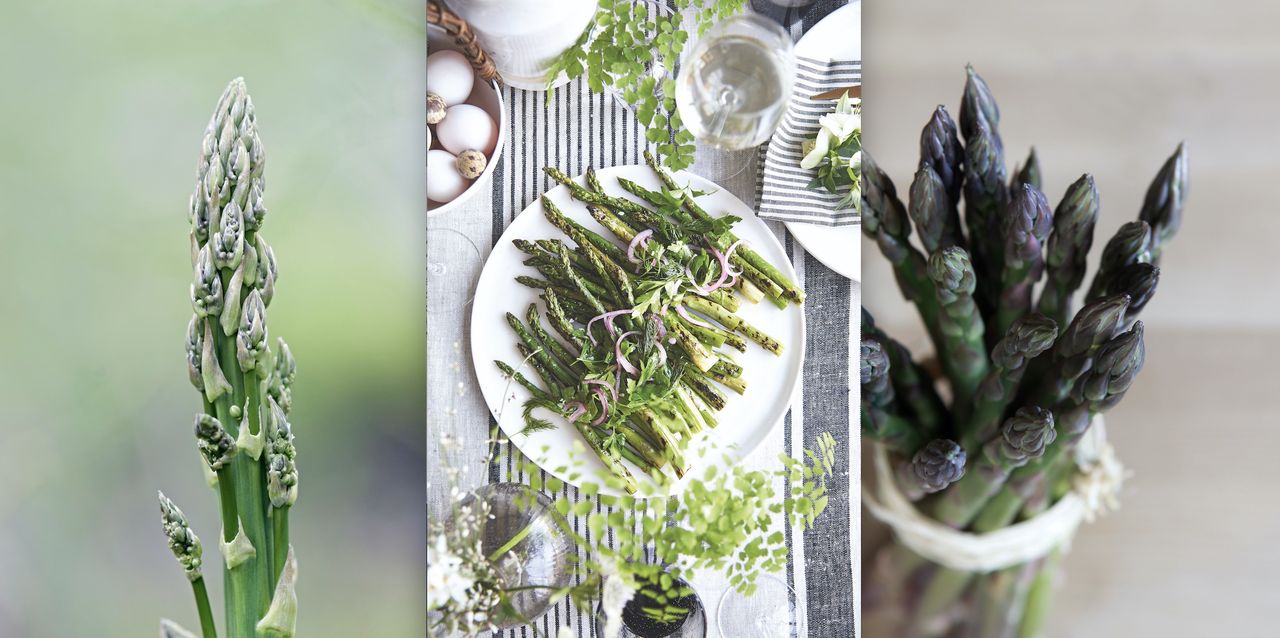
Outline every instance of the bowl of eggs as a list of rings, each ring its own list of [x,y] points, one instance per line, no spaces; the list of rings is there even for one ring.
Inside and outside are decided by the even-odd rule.
[[[505,142],[506,118],[497,82],[485,80],[478,76],[470,61],[445,30],[429,24],[427,68],[427,180],[428,216],[443,214],[457,207],[483,189],[499,160]]]

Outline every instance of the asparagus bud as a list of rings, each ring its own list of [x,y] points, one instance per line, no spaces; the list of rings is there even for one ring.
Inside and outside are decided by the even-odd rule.
[[[296,363],[287,344],[282,338],[278,338],[274,369],[268,389],[270,397],[280,406],[284,413],[288,414],[291,408],[291,393],[290,389],[296,374]]]
[[[276,508],[290,507],[295,503],[297,496],[298,475],[295,462],[296,454],[291,427],[284,411],[273,399],[269,398],[269,419],[267,455],[268,493],[272,506]]]
[[[1005,459],[1020,464],[1043,454],[1047,446],[1055,440],[1054,420],[1051,412],[1038,406],[1022,407],[1010,418],[1002,426],[999,442],[999,453]]]
[[[1041,314],[1030,314],[1016,321],[1006,335],[995,347],[992,352],[992,361],[995,366],[1006,369],[1022,368],[1025,364],[1050,348],[1056,339],[1058,331],[1058,325],[1054,320]]]
[[[222,308],[223,294],[222,283],[212,257],[209,246],[205,244],[197,255],[195,269],[195,279],[190,288],[191,303],[198,317],[218,316]]]
[[[266,367],[265,360],[267,349],[266,309],[258,290],[254,289],[246,297],[236,337],[237,359],[241,370],[245,372]]]
[[[889,375],[890,361],[887,353],[880,342],[873,339],[863,338],[861,342],[859,361],[862,393],[863,400],[867,401],[873,406],[882,408],[887,406],[894,401],[894,390],[891,384]]]
[[[1046,284],[1039,301],[1038,311],[1058,321],[1065,321],[1071,310],[1071,296],[1080,286],[1085,274],[1087,256],[1092,245],[1094,228],[1099,210],[1099,199],[1092,175],[1085,174],[1070,186],[1053,214],[1053,230],[1046,247],[1045,262],[1047,269]]]
[[[255,250],[258,262],[253,283],[254,288],[258,290],[262,298],[264,306],[269,306],[274,295],[274,290],[278,277],[277,264],[273,249],[264,240],[261,235],[255,235]]]
[[[966,457],[965,452],[958,443],[945,439],[934,439],[928,443],[913,456],[908,471],[900,473],[909,496],[939,492],[964,476]]]
[[[1091,369],[1083,375],[1073,388],[1071,397],[1076,403],[1088,405],[1091,412],[1102,412],[1118,403],[1144,365],[1145,359],[1145,348],[1143,339],[1144,325],[1138,320],[1130,330],[1105,343],[1099,349]]]
[[[976,275],[967,252],[963,248],[951,247],[934,253],[928,262],[928,273],[936,287],[936,296],[941,309],[938,325],[943,336],[944,360],[955,396],[955,411],[963,419],[968,417],[968,411],[977,388],[988,368],[987,354],[983,342],[984,322],[976,307],[973,296],[976,286]]]
[[[862,199],[863,232],[873,239],[882,228],[890,236],[904,239],[910,236],[911,232],[906,209],[903,205],[892,181],[864,149],[862,156]]]
[[[1126,312],[1126,320],[1131,320],[1137,316],[1153,296],[1159,279],[1160,269],[1152,264],[1148,263],[1134,263],[1120,270],[1108,284],[1108,294],[1126,294],[1132,299]]]
[[[244,235],[242,211],[236,202],[231,200],[216,219],[218,231],[210,237],[209,245],[212,252],[212,258],[214,265],[221,269],[234,269],[238,266],[243,255],[244,241]]]
[[[1042,179],[1041,170],[1037,155],[1034,147],[1032,147],[1029,152],[1026,162],[1021,167],[1016,167],[1010,181],[1010,190],[1014,190],[1024,185],[1030,185],[1037,189],[1042,189]]]
[[[1148,223],[1152,229],[1152,254],[1158,258],[1163,244],[1169,240],[1177,233],[1182,219],[1188,180],[1188,171],[1185,145],[1180,143],[1175,151],[1162,166],[1147,191],[1140,214],[1139,219]]]
[[[1144,221],[1133,221],[1122,225],[1104,247],[1097,271],[1086,298],[1091,301],[1105,294],[1111,278],[1122,269],[1131,264],[1148,262],[1151,258],[1152,233],[1150,225]]]
[[[203,392],[204,388],[201,368],[203,349],[203,322],[198,315],[193,315],[189,323],[186,339],[186,357],[190,381],[197,390]]]
[[[191,530],[183,512],[168,498],[162,492],[158,492],[162,520],[163,530],[168,539],[169,547],[183,568],[190,580],[195,580],[201,578],[202,554],[202,545],[196,534]]]
[[[1006,332],[1015,320],[1030,310],[1032,288],[1043,272],[1043,263],[1042,247],[1049,234],[1053,224],[1052,211],[1044,194],[1030,185],[1023,185],[1021,189],[1012,193],[1004,226],[1004,264],[1001,279],[1003,289],[999,298],[996,329],[998,334]]]
[[[958,217],[955,212],[953,200],[948,196],[946,186],[938,174],[931,166],[922,163],[914,178],[910,190],[908,213],[918,229],[921,241],[928,253],[932,253],[944,248],[961,244],[963,239],[960,234]]]
[[[207,203],[208,197],[203,187],[203,182],[199,181],[189,200],[189,220],[192,225],[192,233],[197,245],[202,245],[208,241],[211,220],[209,208]]]
[[[953,206],[958,203],[961,189],[964,179],[964,150],[958,138],[956,125],[944,106],[938,105],[922,132],[920,143],[920,165],[932,168],[943,183],[948,196],[948,200]]]
[[[1060,360],[1073,361],[1090,354],[1099,346],[1111,338],[1130,304],[1132,299],[1124,293],[1107,297],[1084,306],[1076,315],[1064,332],[1055,349],[1054,357]]]
[[[962,97],[960,113],[960,128],[967,142],[972,142],[977,135],[979,127],[984,124],[988,127],[996,143],[997,149],[1001,147],[997,131],[1000,118],[999,108],[986,82],[979,76],[971,65],[966,65],[967,78]]]
[[[236,451],[235,441],[222,425],[217,418],[207,414],[198,414],[195,420],[195,430],[199,450],[212,470],[216,472],[228,466]]]
[[[988,316],[995,305],[1003,261],[1000,221],[1008,204],[1009,191],[1005,183],[1006,176],[1003,156],[996,140],[987,124],[979,122],[973,135],[967,135],[965,195],[966,213],[965,217],[970,249],[980,276],[979,285],[979,299]]]

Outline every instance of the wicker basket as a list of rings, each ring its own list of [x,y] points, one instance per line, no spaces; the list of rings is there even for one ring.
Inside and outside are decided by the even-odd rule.
[[[469,60],[479,76],[486,81],[495,81],[501,83],[501,78],[492,60],[480,45],[469,25],[456,14],[437,0],[427,0],[427,23],[439,26],[454,39],[459,49]]]

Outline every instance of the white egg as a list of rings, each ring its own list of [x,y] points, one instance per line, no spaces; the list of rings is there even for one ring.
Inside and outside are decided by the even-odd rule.
[[[493,119],[482,109],[472,105],[462,104],[449,107],[444,120],[436,125],[436,137],[443,147],[456,155],[470,149],[479,150],[487,157],[491,156],[497,144],[498,131]]]
[[[429,55],[427,59],[427,92],[436,94],[449,105],[463,104],[471,93],[475,79],[475,72],[465,56],[456,51],[446,50]]]
[[[427,158],[427,193],[428,199],[442,204],[450,202],[466,191],[472,181],[461,176],[456,167],[456,156],[444,150],[429,150]]]

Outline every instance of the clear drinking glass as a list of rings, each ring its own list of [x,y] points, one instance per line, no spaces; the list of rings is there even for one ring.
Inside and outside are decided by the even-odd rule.
[[[793,589],[782,579],[764,574],[757,577],[757,590],[750,596],[745,596],[731,588],[726,590],[719,603],[717,611],[717,625],[722,635],[738,638],[786,638],[806,635],[806,614],[803,604]]]
[[[683,123],[698,140],[722,150],[735,151],[758,146],[769,139],[784,114],[791,94],[794,75],[793,45],[789,36],[778,24],[762,16],[747,14],[714,25],[683,57],[676,87],[676,101]]]

